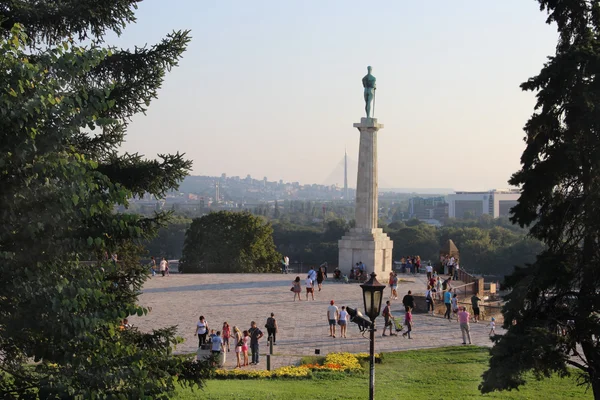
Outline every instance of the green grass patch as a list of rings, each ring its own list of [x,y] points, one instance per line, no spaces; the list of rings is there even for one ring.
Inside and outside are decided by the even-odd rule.
[[[585,387],[577,386],[575,378],[564,378],[554,377],[540,381],[535,381],[532,376],[528,383],[518,391],[500,392],[484,395],[480,394],[477,388],[481,380],[481,374],[487,369],[489,357],[487,348],[470,347],[453,347],[386,353],[384,362],[376,365],[376,399],[408,399],[415,400],[454,399],[535,399],[553,400],[574,399],[593,399],[591,390],[586,393]],[[288,400],[305,398],[316,399],[363,399],[368,397],[368,369],[364,371],[350,374],[313,371],[313,378],[309,380],[272,379],[264,380],[209,380],[204,390],[192,392],[188,389],[179,389],[176,399],[182,400],[202,399],[243,399]],[[316,363],[321,358],[315,357],[304,357],[303,363]]]

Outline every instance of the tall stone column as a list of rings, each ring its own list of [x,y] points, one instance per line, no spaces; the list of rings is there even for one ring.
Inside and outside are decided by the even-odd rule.
[[[378,184],[377,161],[377,132],[384,126],[377,123],[377,119],[371,118],[361,118],[361,122],[352,125],[360,131],[359,154],[355,214],[356,224],[356,228],[364,231],[365,233],[377,228],[378,216]]]
[[[355,215],[356,225],[338,242],[339,252],[339,266],[343,273],[349,273],[351,268],[361,261],[365,264],[369,273],[373,271],[380,276],[386,277],[392,269],[392,257],[393,243],[387,235],[378,226],[378,175],[377,152],[377,133],[383,126],[374,118],[361,118],[361,122],[353,124],[360,132],[359,158],[357,180]]]

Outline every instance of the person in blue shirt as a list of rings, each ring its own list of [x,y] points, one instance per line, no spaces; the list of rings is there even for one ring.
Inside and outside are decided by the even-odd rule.
[[[446,311],[444,315],[444,318],[448,318],[448,320],[451,320],[451,303],[452,295],[449,289],[444,294],[444,303],[446,307]]]

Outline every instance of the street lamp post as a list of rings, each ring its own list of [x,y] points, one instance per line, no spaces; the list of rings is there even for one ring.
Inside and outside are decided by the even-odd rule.
[[[369,280],[363,284],[360,285],[363,291],[363,296],[365,313],[370,319],[371,323],[369,328],[370,334],[370,371],[369,394],[369,399],[374,400],[374,388],[375,376],[374,372],[375,352],[375,343],[374,345],[376,327],[375,326],[375,320],[379,314],[384,290],[385,286],[378,282],[376,278],[376,274],[373,271]]]

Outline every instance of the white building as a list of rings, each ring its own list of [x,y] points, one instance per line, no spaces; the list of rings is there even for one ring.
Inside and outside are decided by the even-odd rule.
[[[461,218],[472,217],[476,218],[482,215],[490,215],[496,218],[510,215],[510,209],[517,204],[520,194],[520,190],[514,189],[498,190],[494,189],[486,192],[458,192],[447,196],[447,201],[449,205],[448,213],[450,218]]]

